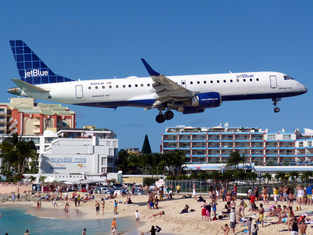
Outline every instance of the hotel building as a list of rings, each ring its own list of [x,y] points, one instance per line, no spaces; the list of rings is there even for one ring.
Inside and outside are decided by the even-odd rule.
[[[202,164],[227,162],[230,154],[235,151],[246,157],[246,163],[259,162],[265,164],[270,162],[275,163],[291,162],[305,163],[312,162],[313,158],[313,131],[309,129],[305,129],[305,133],[302,135],[298,129],[293,132],[285,132],[285,130],[274,132],[269,132],[268,129],[264,130],[257,128],[245,128],[241,127],[231,128],[226,123],[224,127],[220,126],[212,127],[194,127],[178,126],[171,128],[167,128],[162,135],[161,153],[168,153],[177,149],[186,152],[187,164]]]

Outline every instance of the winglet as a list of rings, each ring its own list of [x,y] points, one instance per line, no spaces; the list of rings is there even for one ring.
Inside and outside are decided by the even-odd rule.
[[[158,76],[161,74],[153,70],[149,64],[143,59],[141,59],[148,72],[150,76]]]

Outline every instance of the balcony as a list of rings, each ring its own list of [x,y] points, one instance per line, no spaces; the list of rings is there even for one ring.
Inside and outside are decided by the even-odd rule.
[[[9,126],[9,130],[11,130],[17,126],[17,120],[16,120]]]

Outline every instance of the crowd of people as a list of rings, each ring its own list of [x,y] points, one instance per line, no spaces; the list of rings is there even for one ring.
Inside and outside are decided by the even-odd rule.
[[[301,213],[304,215],[295,216],[293,209],[293,202],[296,202],[296,210],[301,211],[301,205],[312,205],[312,184],[305,187],[298,185],[293,189],[288,186],[274,186],[272,191],[270,187],[264,186],[261,191],[257,185],[254,189],[249,188],[244,197],[237,197],[237,189],[235,184],[231,190],[228,190],[223,187],[221,188],[211,186],[208,193],[208,199],[201,196],[198,197],[198,202],[202,202],[200,208],[202,208],[201,212],[202,220],[206,221],[229,218],[230,224],[226,224],[221,228],[226,235],[231,231],[235,235],[235,229],[237,225],[247,226],[247,233],[250,234],[257,235],[259,229],[264,226],[264,219],[269,217],[272,222],[268,223],[271,225],[283,223],[287,225],[289,231],[296,235],[299,231],[301,235],[306,233],[307,225],[311,220],[306,212]],[[226,205],[224,209],[217,214],[216,209],[217,201],[219,200]],[[248,206],[245,200],[249,200],[250,207],[248,209],[246,213],[245,210]],[[270,199],[273,194],[273,205],[270,200]],[[235,204],[239,198],[239,205]],[[285,204],[282,209],[280,204]]]

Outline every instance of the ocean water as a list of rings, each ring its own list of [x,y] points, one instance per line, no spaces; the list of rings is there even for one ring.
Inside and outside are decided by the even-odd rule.
[[[0,235],[7,233],[10,235],[20,235],[25,233],[26,229],[28,229],[31,235],[58,235],[62,234],[67,235],[81,235],[84,228],[87,228],[87,235],[103,235],[110,234],[110,226],[113,219],[85,220],[77,220],[79,221],[43,218],[39,218],[27,213],[27,208],[25,207],[22,208],[18,207],[13,208],[0,206],[0,214],[4,215],[0,219]],[[118,232],[125,232],[129,230],[134,229],[136,226],[134,219],[128,218],[115,218],[118,226]]]

